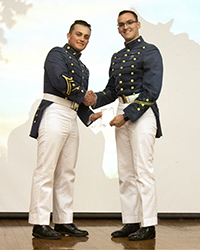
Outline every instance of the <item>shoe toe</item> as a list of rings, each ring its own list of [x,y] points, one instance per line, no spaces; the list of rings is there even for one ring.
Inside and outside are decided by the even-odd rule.
[[[118,231],[116,231],[112,233],[111,236],[114,237],[119,237],[120,236],[120,232]]]
[[[111,234],[112,237],[120,238],[121,237],[128,237],[127,233],[124,232],[119,230],[120,231],[116,231]]]

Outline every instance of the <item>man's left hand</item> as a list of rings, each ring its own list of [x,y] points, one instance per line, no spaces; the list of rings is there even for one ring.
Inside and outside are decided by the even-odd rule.
[[[123,126],[126,122],[124,119],[124,116],[122,115],[118,115],[116,116],[111,120],[109,124],[111,125],[109,126],[114,126],[119,127]]]
[[[102,117],[102,112],[96,112],[98,113],[94,113],[90,116],[90,120],[93,122]]]

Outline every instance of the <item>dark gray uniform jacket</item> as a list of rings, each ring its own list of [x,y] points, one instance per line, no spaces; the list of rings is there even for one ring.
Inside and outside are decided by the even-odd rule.
[[[122,97],[131,95],[140,94],[133,102],[124,109],[125,116],[126,116],[133,122],[140,118],[147,110],[147,109],[152,108],[156,118],[157,125],[157,129],[156,138],[160,137],[162,134],[159,116],[159,111],[156,102],[159,96],[161,89],[162,83],[163,69],[162,58],[160,53],[156,46],[146,43],[141,36],[130,43],[125,44],[125,48],[116,53],[112,56],[110,68],[109,73],[109,80],[107,85],[105,89],[101,92],[96,93],[98,98],[95,107],[96,108],[103,106],[112,102],[120,96]]]
[[[80,60],[81,53],[77,52],[71,45],[67,44],[63,47],[56,47],[51,50],[48,54],[45,61],[44,68],[44,93],[52,94],[62,98],[67,99],[80,105],[77,113],[79,117],[86,126],[90,115],[94,112],[83,104],[84,97],[88,88],[89,71],[87,68]],[[31,137],[36,138],[38,137],[38,131],[39,127],[44,111],[47,107],[53,103],[52,101],[42,100],[36,112],[33,122],[30,134]]]

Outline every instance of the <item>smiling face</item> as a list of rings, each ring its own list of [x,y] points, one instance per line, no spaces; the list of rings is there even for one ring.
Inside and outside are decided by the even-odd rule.
[[[91,33],[90,29],[86,26],[80,25],[81,24],[76,24],[72,32],[67,34],[68,42],[72,47],[78,51],[81,51],[85,49],[89,41],[89,40]]]
[[[140,22],[136,22],[136,20],[133,14],[131,13],[125,13],[118,17],[118,30],[119,32],[125,40],[126,43],[130,42],[134,40],[138,37],[139,37],[139,32],[140,26],[141,28]]]

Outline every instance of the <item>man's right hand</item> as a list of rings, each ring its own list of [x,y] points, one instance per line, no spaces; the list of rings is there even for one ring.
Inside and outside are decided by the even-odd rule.
[[[87,91],[85,97],[84,96],[84,101],[83,102],[85,106],[92,106],[96,103],[97,99],[97,97],[95,93],[91,90],[89,91]]]

